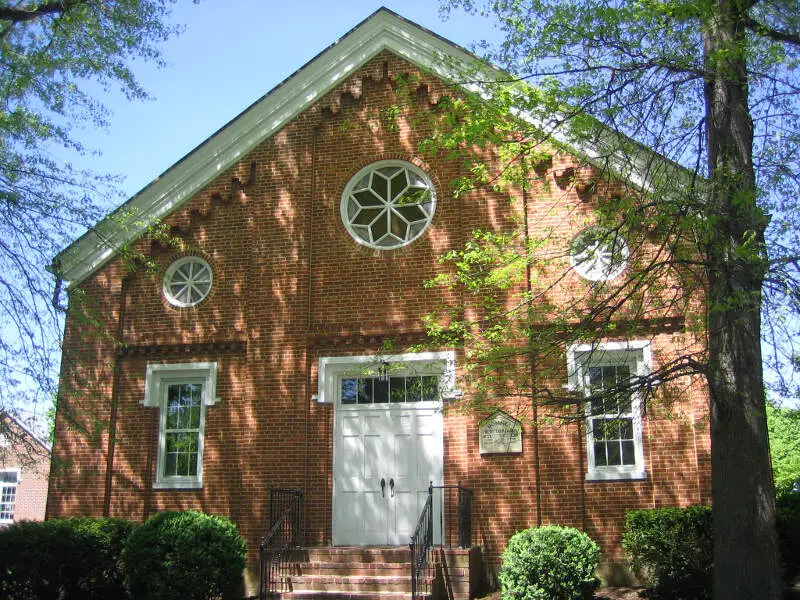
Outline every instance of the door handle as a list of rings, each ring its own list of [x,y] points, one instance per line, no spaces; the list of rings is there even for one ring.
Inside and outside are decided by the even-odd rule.
[[[386,483],[385,478],[381,478],[380,482],[382,497],[385,497],[385,489]],[[392,485],[393,488],[393,482],[391,485]]]
[[[393,497],[395,496],[394,491],[395,483],[393,478],[390,478],[389,482],[390,492],[390,497],[394,498]]]

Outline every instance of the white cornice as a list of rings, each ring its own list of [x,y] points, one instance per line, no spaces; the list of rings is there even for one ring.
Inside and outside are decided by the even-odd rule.
[[[51,268],[71,286],[79,284],[114,257],[120,249],[140,237],[155,222],[165,217],[191,199],[197,192],[304,111],[382,51],[388,50],[445,81],[456,82],[468,89],[481,93],[480,85],[467,85],[467,81],[492,81],[509,75],[483,63],[468,51],[382,7],[338,41],[330,46],[231,121],[58,255]],[[604,156],[616,174],[642,189],[648,189],[646,161],[654,155],[643,148],[625,158]],[[561,131],[553,132],[554,139],[574,149],[577,154],[591,162],[604,155],[602,140],[596,144],[571,140]],[[530,114],[518,115],[536,126],[542,125]]]
[[[388,50],[445,80],[453,81],[477,63],[475,57],[463,49],[385,9],[380,9],[340,40],[332,45],[255,103],[103,220],[98,225],[60,253],[54,261],[54,269],[58,269],[60,276],[71,285],[76,285],[100,268],[122,248],[142,235],[148,227],[180,207],[211,181],[313,104],[381,51]],[[485,75],[495,76],[498,71],[488,70]]]

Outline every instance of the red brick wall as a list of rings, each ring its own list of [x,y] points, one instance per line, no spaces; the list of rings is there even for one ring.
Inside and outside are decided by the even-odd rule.
[[[25,429],[18,426],[16,422],[6,417],[3,429],[8,426],[8,434],[3,436],[0,448],[0,469],[19,470],[19,482],[16,492],[13,521],[27,520],[40,521],[44,519],[48,488],[48,478],[50,462],[49,451]]]
[[[48,515],[107,513],[141,520],[161,509],[193,508],[232,516],[249,542],[251,560],[266,529],[268,489],[276,487],[302,487],[307,543],[331,543],[331,514],[333,407],[311,401],[317,389],[317,360],[322,356],[376,353],[387,339],[399,349],[422,338],[421,317],[436,305],[456,305],[457,295],[421,284],[446,268],[436,260],[444,251],[461,246],[474,226],[510,230],[515,216],[507,194],[481,188],[457,200],[448,185],[463,172],[462,156],[421,156],[417,145],[430,130],[425,120],[411,117],[432,112],[445,86],[424,76],[397,118],[387,121],[384,109],[399,104],[396,76],[416,71],[400,59],[384,53],[215,180],[166,221],[178,244],[142,239],[134,247],[157,266],[132,270],[120,259],[114,260],[75,290],[67,325],[54,465]],[[486,413],[464,414],[450,407],[445,414],[445,479],[474,489],[474,537],[494,563],[509,534],[536,523],[562,523],[586,529],[611,557],[617,557],[625,509],[709,502],[709,448],[704,391],[695,381],[665,409],[651,410],[644,419],[644,447],[648,477],[644,482],[585,482],[585,433],[579,424],[549,425],[547,408],[539,408],[537,430],[528,404],[516,413],[525,419],[522,455],[481,456],[478,451],[478,422]],[[141,406],[147,362],[216,360],[220,366],[217,394],[223,401],[207,410],[203,489],[195,491],[153,490],[158,410]],[[429,173],[439,192],[436,213],[429,231],[409,246],[386,253],[354,244],[338,217],[342,188],[360,168],[378,159],[410,160]],[[552,228],[554,238],[568,240],[591,219],[591,203],[555,183],[553,174],[577,163],[571,157],[557,155],[544,180],[531,193],[531,225]],[[191,309],[176,309],[165,301],[160,287],[164,270],[177,256],[189,253],[203,255],[214,268],[212,296]],[[679,344],[697,345],[689,334],[663,331],[650,335],[657,361]],[[570,297],[580,280],[572,274],[550,292],[555,303]],[[564,363],[556,387],[567,383],[563,348],[554,360]],[[484,159],[496,164],[496,156],[485,150]],[[564,269],[564,255],[552,270]]]

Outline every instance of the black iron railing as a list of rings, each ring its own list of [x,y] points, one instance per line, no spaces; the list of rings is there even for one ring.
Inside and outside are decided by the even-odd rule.
[[[422,592],[420,588],[424,585],[429,585],[430,577],[425,577],[429,569],[429,558],[430,552],[433,547],[433,484],[429,485],[427,498],[409,545],[411,552],[411,578],[412,600],[416,600]]]
[[[439,522],[438,533],[436,541],[445,547],[469,548],[472,543],[472,500],[473,490],[463,487],[459,481],[458,485],[440,486],[433,486],[434,504],[438,505],[434,510]]]
[[[292,564],[292,553],[301,546],[301,518],[302,492],[298,489],[271,489],[270,494],[270,527],[268,533],[262,539],[260,545],[260,592],[259,597],[263,600],[285,590],[286,583]]]
[[[430,558],[431,552],[435,544],[445,547],[454,547],[467,548],[471,546],[472,530],[471,518],[472,506],[472,490],[462,487],[459,481],[459,485],[437,486],[429,485],[427,498],[414,533],[409,544],[411,551],[411,578],[412,600],[416,600],[424,593],[430,592],[430,586],[432,582]],[[433,527],[436,520],[438,520],[438,530]],[[434,501],[434,491],[437,497]]]

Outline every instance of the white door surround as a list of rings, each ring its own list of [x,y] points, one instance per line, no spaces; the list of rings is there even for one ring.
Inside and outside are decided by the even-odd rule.
[[[404,545],[408,543],[426,498],[429,483],[443,484],[443,429],[442,400],[443,390],[452,389],[454,378],[454,355],[451,351],[383,356],[327,357],[320,359],[319,382],[319,400],[334,403],[333,490],[332,536],[334,545]],[[430,394],[431,381],[438,387]]]

